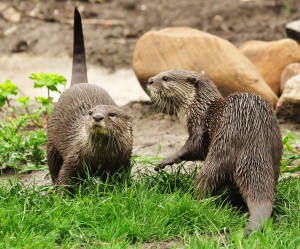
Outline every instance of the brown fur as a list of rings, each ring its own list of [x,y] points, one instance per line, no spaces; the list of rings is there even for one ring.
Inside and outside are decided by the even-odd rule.
[[[48,164],[53,183],[60,185],[68,185],[71,178],[85,178],[87,170],[92,175],[101,177],[102,179],[109,175],[120,173],[121,175],[130,168],[130,163],[132,148],[132,130],[131,126],[132,118],[120,109],[104,89],[97,85],[88,83],[79,83],[87,78],[85,57],[83,37],[81,23],[81,18],[79,13],[75,8],[74,17],[74,40],[72,80],[71,87],[62,94],[54,108],[53,113],[49,121],[48,128],[48,135],[47,152]]]
[[[148,88],[151,98],[161,109],[167,106],[174,106],[181,122],[185,125],[189,135],[188,139],[182,148],[159,164],[156,169],[164,168],[165,166],[185,160],[205,160],[204,164],[195,180],[195,191],[198,196],[205,196],[216,191],[227,184],[232,183],[237,186],[249,209],[250,217],[247,229],[249,231],[262,228],[265,221],[270,218],[275,197],[275,188],[278,180],[282,151],[281,134],[273,111],[269,104],[261,97],[252,93],[242,93],[234,94],[224,99],[213,82],[203,74],[181,70],[163,72],[149,79]]]

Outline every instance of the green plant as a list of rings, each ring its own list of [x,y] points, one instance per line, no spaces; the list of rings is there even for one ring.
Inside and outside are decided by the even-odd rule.
[[[17,93],[18,87],[9,80],[7,80],[3,83],[0,83],[0,108],[5,105],[6,102],[9,108],[11,107],[9,97],[11,95],[17,95]]]
[[[35,98],[36,102],[42,105],[36,109],[30,110],[29,106],[30,102],[30,97],[26,96],[22,96],[16,99],[23,109],[24,108],[27,114],[36,126],[41,126],[45,127],[49,116],[52,112],[53,108],[53,97],[51,96],[51,92],[55,92],[62,93],[58,89],[58,85],[66,85],[66,80],[63,76],[56,74],[34,73],[30,75],[30,79],[34,80],[34,88],[47,88],[47,97],[37,96]],[[10,103],[9,96],[18,94],[18,87],[9,80],[4,81],[6,82],[0,84],[0,108],[4,106],[6,102],[9,110],[13,113],[16,109]]]
[[[19,170],[23,172],[31,170],[46,168],[47,164],[46,155],[44,148],[47,138],[46,134],[44,130],[26,130],[27,125],[28,127],[29,115],[23,115],[18,118],[13,120],[9,122],[0,122],[0,170],[8,168],[13,168]]]
[[[294,147],[297,142],[299,143],[300,140],[297,140],[291,131],[287,130],[285,136],[284,136],[282,141],[283,145],[283,154],[281,162],[281,172],[286,173],[286,172],[291,173],[293,173],[297,171],[300,171],[300,152],[296,150],[295,149]]]
[[[36,101],[41,104],[41,108],[39,109],[39,113],[43,114],[43,117],[47,120],[53,109],[53,98],[54,97],[50,96],[50,92],[56,92],[61,93],[58,89],[58,85],[64,85],[66,84],[66,80],[63,76],[56,74],[34,73],[30,75],[30,79],[34,80],[34,88],[47,88],[47,97],[37,96],[35,98]]]

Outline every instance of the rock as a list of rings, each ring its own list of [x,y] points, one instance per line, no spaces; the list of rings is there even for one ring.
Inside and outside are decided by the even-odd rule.
[[[280,39],[282,40],[268,42],[264,41],[249,41],[245,43],[240,46],[240,51],[252,61],[267,83],[276,94],[280,96],[280,82],[281,74],[284,68],[291,63],[300,62],[300,48],[298,44],[294,40],[290,39]]]
[[[294,21],[287,23],[285,28],[287,36],[290,38],[291,38],[299,42],[300,44],[300,20],[295,20],[297,21]]]
[[[28,50],[28,45],[27,41],[23,40],[18,41],[13,47],[12,50],[13,53],[25,52],[24,51]]]
[[[292,63],[285,67],[285,68],[282,72],[281,76],[280,87],[281,92],[283,92],[283,90],[287,81],[291,78],[297,75],[300,75],[300,63]]]
[[[278,119],[282,119],[286,121],[292,121],[292,122],[300,124],[300,75],[298,75],[293,77],[287,81],[283,92],[277,104],[276,113]]]
[[[213,35],[195,29],[187,28],[168,28],[158,31],[151,31],[145,34],[138,40],[134,51],[133,60],[133,67],[137,77],[145,92],[148,79],[162,71],[170,70],[175,68],[196,71],[200,72],[204,70],[207,75],[214,81],[224,96],[228,95],[235,92],[254,92],[263,96],[275,107],[278,99],[263,79],[253,64],[235,47],[228,41]]]
[[[21,20],[21,13],[18,11],[13,7],[8,7],[10,8],[5,9],[2,14],[4,18],[8,21],[12,22],[13,23],[19,23]]]

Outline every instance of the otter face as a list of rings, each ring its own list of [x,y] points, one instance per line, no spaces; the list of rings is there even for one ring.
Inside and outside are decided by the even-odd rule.
[[[195,84],[191,77],[188,76],[192,73],[187,74],[188,71],[178,70],[172,70],[164,72],[152,77],[148,80],[147,88],[149,92],[151,100],[159,107],[163,109],[165,107],[167,108],[172,106],[176,109],[183,107],[187,107],[191,103],[192,103],[195,98],[196,93],[196,89]]]
[[[98,105],[89,110],[88,110],[87,114],[85,118],[85,124],[89,131],[93,134],[105,135],[112,136],[116,136],[121,135],[128,130],[129,127],[131,127],[132,117],[123,112],[119,107],[110,105]]]

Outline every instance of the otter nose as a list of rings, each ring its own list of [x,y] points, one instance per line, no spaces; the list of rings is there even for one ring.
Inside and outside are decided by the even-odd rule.
[[[93,115],[93,117],[94,121],[99,122],[102,120],[103,120],[104,117],[99,114],[95,114],[97,115]]]
[[[152,83],[154,82],[153,78],[150,78],[148,81],[148,85],[154,84]]]

